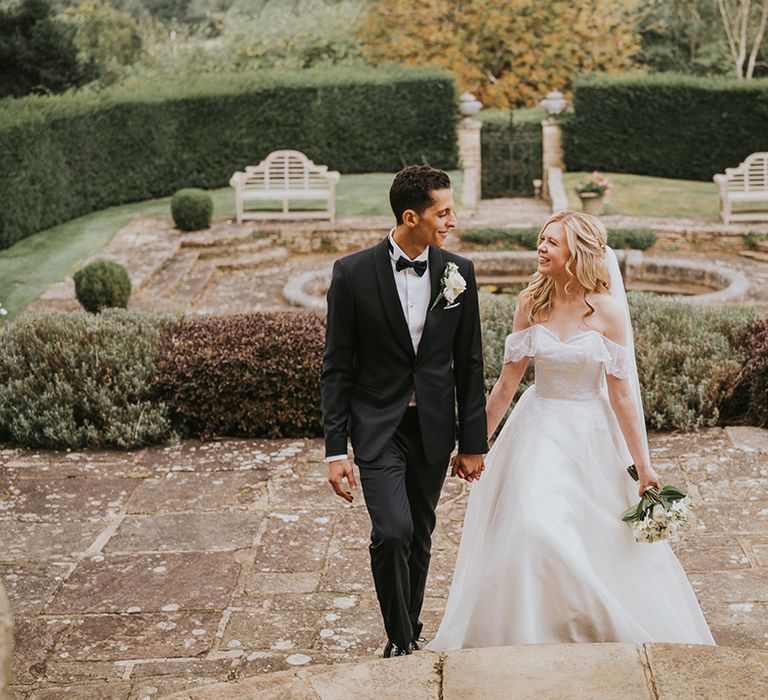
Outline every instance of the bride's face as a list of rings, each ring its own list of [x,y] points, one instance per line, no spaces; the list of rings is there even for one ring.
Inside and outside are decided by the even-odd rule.
[[[562,222],[558,221],[550,224],[541,232],[537,248],[538,258],[537,271],[543,275],[557,277],[565,273],[565,266],[570,256],[570,251],[567,244],[566,234]]]

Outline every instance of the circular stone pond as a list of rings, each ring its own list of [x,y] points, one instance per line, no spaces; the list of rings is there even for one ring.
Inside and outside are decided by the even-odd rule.
[[[645,256],[640,250],[616,250],[617,256],[628,291],[643,291],[672,296],[680,301],[699,304],[719,304],[737,301],[746,295],[750,285],[745,276],[739,272],[719,264],[675,258]],[[471,251],[462,253],[474,262],[479,288],[487,291],[515,293],[524,287],[535,268],[537,255],[535,251]],[[292,278],[284,287],[283,295],[290,304],[318,311],[326,311],[325,295],[330,281],[331,265],[321,269],[313,270]]]

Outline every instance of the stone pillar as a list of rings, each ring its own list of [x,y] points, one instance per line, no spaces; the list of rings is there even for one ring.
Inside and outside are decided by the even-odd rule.
[[[561,127],[554,118],[548,118],[541,123],[542,129],[542,160],[543,182],[542,194],[543,198],[551,203],[551,197],[550,188],[547,175],[549,168],[558,168],[563,172],[565,169],[563,159],[562,136]]]
[[[466,210],[473,210],[477,208],[481,198],[481,133],[482,123],[467,116],[459,124],[459,152],[463,171],[462,208]]]
[[[10,697],[10,692],[9,688],[11,681],[11,662],[13,651],[13,625],[10,605],[3,586],[0,581],[0,698]]]

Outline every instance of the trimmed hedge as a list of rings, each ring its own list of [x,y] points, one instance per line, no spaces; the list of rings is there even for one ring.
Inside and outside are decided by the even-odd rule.
[[[533,180],[542,178],[542,137],[541,122],[546,114],[539,109],[511,111],[501,110],[490,110],[482,111],[477,115],[483,126],[481,132],[481,155],[482,163],[481,184],[482,198],[492,198],[518,196],[530,196],[534,194]]]
[[[469,229],[460,233],[460,239],[465,242],[498,247],[505,249],[521,247],[527,250],[536,250],[540,229],[535,227],[525,227],[523,228],[509,229],[487,228]],[[628,248],[640,250],[646,250],[655,244],[657,236],[654,231],[647,229],[609,229],[608,234],[608,244],[615,249]]]
[[[768,319],[755,320],[747,329],[738,342],[738,351],[746,357],[746,362],[738,383],[734,388],[732,400],[728,408],[729,417],[736,417],[747,420],[750,424],[768,428]]]
[[[0,249],[33,233],[106,206],[166,196],[183,187],[213,188],[226,186],[233,172],[260,161],[272,150],[287,148],[301,150],[316,162],[345,173],[381,171],[394,172],[407,163],[424,162],[446,169],[456,168],[458,158],[456,132],[458,117],[456,87],[449,72],[424,68],[371,68],[355,67],[291,73],[262,71],[250,74],[204,76],[172,82],[145,82],[92,93],[7,100],[0,103]]]
[[[633,322],[639,377],[642,386],[646,423],[650,428],[664,430],[691,430],[718,423],[721,408],[725,403],[746,359],[739,347],[740,339],[755,316],[754,310],[733,307],[713,308],[699,307],[649,294],[631,293],[629,299]],[[492,387],[501,369],[505,337],[511,331],[515,305],[513,296],[481,294],[481,305],[487,390]],[[525,382],[532,380],[532,375],[525,375]]]
[[[167,442],[176,437],[166,405],[156,401],[152,388],[157,355],[163,336],[177,323],[173,317],[109,308],[96,316],[86,312],[51,312],[20,317],[6,326],[0,334],[0,439],[32,447],[57,448],[95,448],[109,446],[132,448]]]
[[[20,317],[0,332],[0,439],[31,447],[74,448],[115,446],[127,448],[166,442],[178,436],[210,438],[214,436],[275,437],[319,437],[322,433],[318,384],[326,329],[324,318],[318,314],[289,312],[180,320],[175,317],[109,309],[96,316],[82,312],[58,312]],[[755,321],[755,311],[733,308],[702,308],[645,294],[630,294],[647,425],[660,430],[690,430],[719,421],[721,408],[730,406],[728,415],[742,415],[766,425],[768,386],[768,323]],[[480,298],[487,390],[491,390],[501,370],[505,336],[511,332],[515,297],[481,293]],[[742,387],[736,394],[738,412],[734,410],[733,386]],[[520,391],[534,378],[530,368]]]
[[[768,129],[768,79],[745,81],[723,78],[701,78],[671,74],[617,76],[585,76],[575,79],[573,91],[573,111],[562,120],[566,167],[573,172],[598,170],[694,180],[710,180],[714,174],[737,165],[752,152],[766,150]]]
[[[164,344],[157,361],[156,389],[161,400],[169,406],[173,420],[184,435],[204,438],[219,435],[274,438],[316,436],[323,435],[319,399],[319,381],[325,338],[325,318],[313,313],[277,312],[186,320]]]

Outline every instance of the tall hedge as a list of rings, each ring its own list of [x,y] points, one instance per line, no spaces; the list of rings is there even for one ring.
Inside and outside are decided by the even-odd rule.
[[[619,76],[588,76],[577,79],[574,85],[573,112],[563,120],[565,160],[568,170],[600,170],[696,180],[710,180],[715,173],[737,165],[751,152],[768,150],[768,79],[738,81],[725,78],[698,78],[673,74]]]
[[[300,149],[316,162],[346,173],[399,170],[405,163],[424,162],[447,169],[457,167],[457,101],[455,85],[449,73],[426,68],[336,68],[290,74],[275,72],[201,77],[170,83],[144,82],[96,93],[84,93],[50,97],[34,97],[0,102],[0,248],[7,247],[25,236],[83,214],[113,205],[168,195],[183,187],[224,187],[234,171],[258,162],[274,149]]]
[[[481,132],[481,154],[482,160],[481,189],[483,198],[492,198],[516,196],[532,196],[534,192],[532,180],[542,178],[542,139],[541,122],[546,113],[540,110],[488,110],[480,113],[479,118],[483,125]]]

